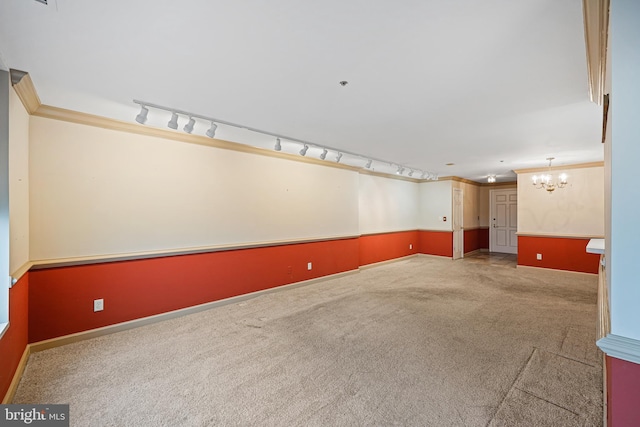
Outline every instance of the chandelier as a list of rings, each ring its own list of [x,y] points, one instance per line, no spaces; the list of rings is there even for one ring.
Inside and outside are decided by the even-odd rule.
[[[568,177],[565,173],[559,174],[557,182],[551,173],[551,164],[555,157],[550,157],[546,159],[549,161],[548,170],[547,174],[538,175],[534,175],[532,178],[535,188],[540,189],[544,189],[550,193],[554,191],[557,188],[563,188],[567,185],[567,181]]]

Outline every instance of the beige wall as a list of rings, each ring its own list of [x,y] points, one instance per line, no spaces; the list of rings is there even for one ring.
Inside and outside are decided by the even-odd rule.
[[[419,184],[412,182],[359,173],[359,219],[360,233],[365,234],[395,231],[414,230],[418,228],[418,210]]]
[[[10,220],[10,272],[12,276],[29,261],[29,120],[29,116],[22,103],[13,89],[9,89],[9,186]]]
[[[283,240],[334,237],[358,234],[358,173],[353,171],[216,148],[47,119],[33,116],[30,127],[31,157],[30,184],[31,206],[31,259],[36,260],[111,255]]]
[[[525,234],[542,234],[591,237],[604,235],[604,168],[600,166],[560,170],[554,170],[552,174],[557,175],[564,171],[569,177],[569,185],[563,189],[558,189],[550,194],[544,190],[535,188],[532,184],[532,176],[537,173],[531,172],[518,174],[518,233]]]

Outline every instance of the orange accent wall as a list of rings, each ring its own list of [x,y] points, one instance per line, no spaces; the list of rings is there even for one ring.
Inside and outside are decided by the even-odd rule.
[[[410,231],[367,235],[361,236],[359,240],[360,244],[359,251],[359,255],[360,265],[366,265],[411,255],[415,254],[419,252],[419,242],[418,231]],[[408,249],[411,244],[413,249]]]
[[[419,246],[420,253],[434,255],[449,257],[453,257],[453,231],[432,231],[420,230],[419,233],[420,248]]]
[[[7,392],[25,349],[28,342],[28,308],[29,286],[29,273],[26,273],[9,291],[9,327],[0,340],[0,399],[4,397]]]
[[[598,274],[598,269],[600,255],[586,253],[586,249],[589,239],[571,238],[518,236],[518,265],[538,267],[572,271]],[[542,254],[542,260],[538,261],[535,256],[539,253]]]
[[[464,253],[468,253],[476,250],[489,248],[489,228],[477,228],[479,229],[464,230]]]
[[[640,365],[638,364],[606,356],[607,380],[608,426],[612,427],[635,426],[640,426],[640,407],[639,403],[640,393]]]
[[[359,265],[358,238],[328,241],[157,258],[35,270],[30,272],[29,305],[29,343],[97,328],[274,287],[356,269]],[[104,311],[93,313],[93,299],[104,299]],[[312,271],[307,269],[307,262],[312,262]]]

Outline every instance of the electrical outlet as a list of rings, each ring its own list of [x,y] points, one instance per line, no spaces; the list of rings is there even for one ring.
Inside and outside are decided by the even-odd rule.
[[[94,301],[94,312],[102,311],[104,308],[104,300],[102,299],[97,299],[95,300]]]
[[[308,262],[307,268],[308,270],[312,270],[312,262]]]
[[[537,252],[536,259],[538,260],[542,260],[542,254],[538,253]]]
[[[409,244],[409,248],[410,250],[413,249],[413,245],[411,244]]]

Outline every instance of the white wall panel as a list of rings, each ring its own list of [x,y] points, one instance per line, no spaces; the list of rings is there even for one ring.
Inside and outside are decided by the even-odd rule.
[[[9,192],[10,214],[10,272],[13,273],[29,261],[29,116],[16,93],[12,88],[9,92]]]
[[[365,234],[394,231],[413,230],[418,229],[418,210],[419,206],[418,199],[419,195],[418,191],[419,183],[363,174],[359,175],[359,211],[360,233]]]
[[[449,180],[444,181],[431,181],[419,184],[419,217],[418,224],[420,229],[431,230],[441,230],[452,231],[452,185],[453,181]],[[446,217],[447,221],[442,221],[441,217]]]
[[[108,255],[199,247],[204,246],[352,235],[358,234],[358,174],[352,171],[126,133],[42,118],[32,117],[30,130],[31,146],[31,260]]]

